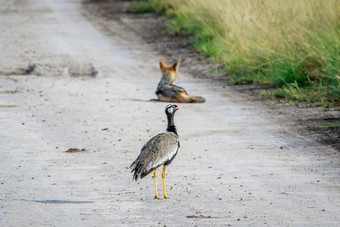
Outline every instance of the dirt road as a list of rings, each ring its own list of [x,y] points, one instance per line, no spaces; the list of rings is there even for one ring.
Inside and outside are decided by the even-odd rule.
[[[131,173],[127,168],[138,154],[143,144],[152,136],[164,130],[166,126],[164,110],[166,103],[151,102],[160,74],[158,67],[159,59],[172,60],[156,53],[134,33],[119,23],[107,24],[81,10],[80,1],[54,0],[17,0],[13,1],[1,1],[0,8],[0,218],[0,226],[218,226],[238,225],[249,226],[340,226],[340,182],[338,153],[328,146],[322,146],[306,138],[293,134],[289,128],[278,124],[274,116],[268,114],[265,106],[250,103],[234,92],[222,88],[206,80],[193,79],[191,75],[181,73],[178,83],[194,95],[202,95],[208,101],[203,104],[183,104],[175,119],[181,141],[181,147],[178,155],[167,171],[168,194],[172,199],[154,200],[153,179],[149,176],[137,182],[133,182]],[[69,148],[86,148],[88,152],[64,153]]]

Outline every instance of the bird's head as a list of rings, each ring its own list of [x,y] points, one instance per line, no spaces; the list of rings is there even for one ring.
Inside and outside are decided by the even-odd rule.
[[[179,108],[180,110],[180,106],[179,106],[175,104],[170,104],[166,106],[165,108],[165,112],[168,116],[168,114],[174,114]]]

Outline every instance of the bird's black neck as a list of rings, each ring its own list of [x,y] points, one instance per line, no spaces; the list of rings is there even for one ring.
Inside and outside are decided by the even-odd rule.
[[[168,121],[168,125],[166,130],[169,132],[173,132],[174,133],[177,135],[178,135],[177,132],[176,125],[175,127],[174,120],[174,115],[172,114],[168,114],[167,117]]]

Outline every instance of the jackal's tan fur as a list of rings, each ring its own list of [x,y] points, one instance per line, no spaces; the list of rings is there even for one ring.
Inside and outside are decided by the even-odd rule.
[[[162,73],[162,77],[158,85],[156,92],[157,96],[160,101],[168,102],[185,103],[200,103],[205,102],[205,98],[198,96],[190,96],[185,90],[185,89],[176,85],[178,69],[181,59],[178,59],[178,61],[174,63],[171,67],[168,67],[161,59],[160,64],[160,68]]]

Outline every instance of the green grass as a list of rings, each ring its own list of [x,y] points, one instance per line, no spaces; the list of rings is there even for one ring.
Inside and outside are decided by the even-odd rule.
[[[336,125],[329,123],[326,125],[315,126],[317,127],[315,128],[335,128],[340,127],[340,123],[338,124],[334,124]]]
[[[146,1],[134,0],[133,3],[133,8],[134,8],[133,10],[141,13],[145,13],[152,12],[154,11],[152,7],[148,1]]]
[[[192,38],[192,43],[194,47],[218,64],[223,65],[227,74],[232,74],[231,83],[235,84],[252,83],[258,85],[267,85],[277,88],[277,90],[264,92],[268,98],[273,97],[278,97],[297,102],[308,102],[313,105],[327,108],[340,105],[340,0],[265,0],[222,0],[149,0],[148,4],[153,10],[170,18],[168,29],[173,34],[189,34]]]

